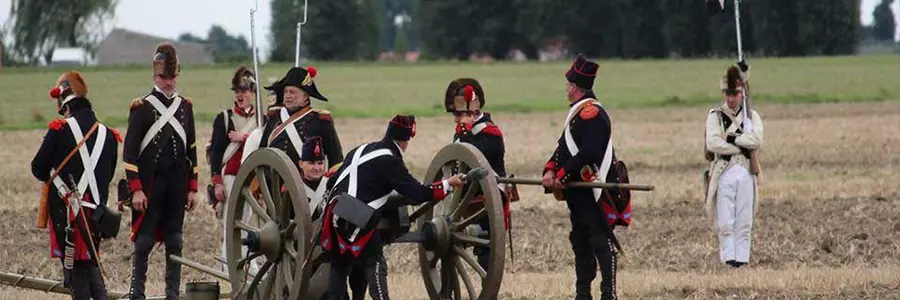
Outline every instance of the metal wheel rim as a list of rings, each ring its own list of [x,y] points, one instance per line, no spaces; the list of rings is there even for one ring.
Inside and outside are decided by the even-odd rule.
[[[472,273],[477,262],[477,257],[473,254],[470,245],[455,238],[451,243],[452,250],[445,257],[439,258],[442,274],[438,274],[437,267],[431,268],[433,253],[423,245],[419,245],[419,261],[427,292],[432,299],[477,299],[482,300],[495,299],[499,293],[505,260],[505,227],[502,210],[502,202],[495,176],[488,176],[477,183],[484,195],[484,214],[489,218],[490,230],[489,248],[491,249],[489,267],[484,277]],[[441,174],[444,166],[453,161],[458,161],[471,168],[482,167],[490,169],[488,161],[478,149],[468,144],[456,143],[444,147],[433,159],[426,173],[424,182],[432,182],[449,176]],[[466,200],[462,194],[468,191],[461,189],[454,191],[452,195],[433,208],[425,211],[423,215],[415,220],[418,231],[427,221],[450,218],[451,223],[463,220],[465,216],[454,217],[457,213],[454,209],[460,201]],[[463,227],[450,230],[455,233],[469,236]],[[468,284],[465,277],[459,275],[461,270],[467,272]],[[446,281],[450,289],[441,289]],[[470,259],[464,259],[467,254]],[[449,298],[448,291],[452,294]]]
[[[301,295],[305,294],[308,286],[308,271],[300,267],[306,257],[306,253],[312,249],[312,226],[306,193],[303,188],[300,174],[287,155],[281,150],[266,148],[254,151],[242,165],[238,173],[226,207],[227,211],[225,244],[228,273],[236,299],[281,299],[281,292],[287,292],[290,299],[296,299]],[[237,268],[242,258],[241,232],[247,232],[253,229],[261,229],[265,226],[262,222],[258,228],[249,228],[242,222],[245,204],[250,207],[250,215],[259,216],[257,212],[261,210],[274,221],[286,236],[293,236],[284,239],[277,252],[281,253],[279,259],[274,260],[270,269],[266,271],[262,265],[256,277],[247,276],[243,268]],[[260,182],[260,199],[266,199],[263,183],[268,190],[268,199],[263,203],[272,203],[274,207],[258,205],[253,205],[248,199],[255,198],[249,190],[251,183],[257,178],[263,178]],[[248,288],[257,276],[259,283],[254,295],[248,295]],[[294,230],[290,233],[285,229],[289,221],[293,221]],[[283,195],[274,185],[282,186],[279,182],[284,184],[286,191]],[[292,210],[294,217],[287,216]],[[260,172],[265,176],[259,177]]]

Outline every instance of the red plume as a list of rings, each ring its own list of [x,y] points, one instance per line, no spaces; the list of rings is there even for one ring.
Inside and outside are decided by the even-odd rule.
[[[320,148],[318,144],[319,143],[317,143],[314,149],[314,156],[319,156],[320,154]]]
[[[310,77],[314,78],[315,77],[317,76],[317,70],[316,68],[312,66],[308,66],[307,69],[308,74],[309,72]]]
[[[62,91],[61,90],[59,87],[55,87],[50,90],[49,94],[51,98],[56,99],[60,96]]]
[[[474,88],[470,85],[469,85],[465,87],[464,94],[465,100],[468,102],[473,100],[474,98]]]

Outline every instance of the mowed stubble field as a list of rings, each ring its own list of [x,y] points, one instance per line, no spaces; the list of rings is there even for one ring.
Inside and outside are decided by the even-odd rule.
[[[603,100],[610,107],[617,155],[629,163],[633,182],[656,184],[657,191],[635,195],[635,224],[619,233],[626,251],[620,274],[620,295],[630,299],[897,299],[900,291],[900,125],[900,102],[831,103],[827,104],[784,104],[764,103],[757,106],[765,121],[766,141],[762,155],[764,176],[750,267],[734,271],[718,264],[715,236],[703,216],[699,174],[705,165],[701,154],[703,124],[708,106],[632,109],[614,99]],[[516,260],[508,260],[500,299],[570,299],[573,280],[573,258],[567,239],[569,227],[566,207],[534,187],[520,187],[524,199],[513,206]],[[29,163],[43,134],[42,130],[0,131],[0,158],[4,163],[0,183],[0,270],[60,280],[59,261],[48,258],[46,233],[33,227],[39,184],[30,176]],[[520,176],[536,176],[553,147],[565,112],[536,113],[495,112],[495,117],[506,135],[508,170]],[[211,266],[218,251],[221,227],[205,205],[186,218],[184,255]],[[419,132],[406,156],[407,165],[418,178],[422,176],[433,155],[451,138],[452,126],[449,116],[421,118]],[[395,299],[425,299],[416,255],[412,246],[393,246],[389,252],[391,291]],[[123,223],[120,239],[102,243],[110,290],[126,291],[130,274],[131,243],[127,239],[127,227]],[[345,151],[360,143],[381,137],[387,118],[349,119],[337,115],[337,125]],[[152,254],[149,293],[162,294],[163,250]],[[0,287],[0,299],[64,299],[57,295]],[[212,280],[210,276],[185,268],[183,281]],[[209,137],[210,124],[204,122],[197,128],[200,137]],[[871,85],[855,87],[859,90],[891,89],[868,81]],[[201,185],[208,183],[208,168],[201,169]],[[560,85],[541,92],[557,97]],[[565,107],[563,100],[548,101],[551,105]],[[758,83],[753,87],[762,93],[767,87]],[[115,108],[104,103],[101,109]],[[709,76],[716,77],[719,66]],[[755,73],[760,82],[766,78]]]

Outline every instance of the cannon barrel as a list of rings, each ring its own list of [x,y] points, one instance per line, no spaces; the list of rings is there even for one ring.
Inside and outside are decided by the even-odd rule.
[[[643,184],[625,184],[611,183],[589,182],[572,182],[565,185],[566,188],[614,188],[627,189],[637,191],[651,191],[655,188],[653,185]],[[497,177],[497,182],[499,183],[523,185],[542,185],[542,180],[535,178],[502,177]]]

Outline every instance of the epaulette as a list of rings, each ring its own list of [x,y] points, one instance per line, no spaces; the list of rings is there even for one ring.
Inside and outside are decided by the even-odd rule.
[[[589,120],[595,118],[599,114],[600,110],[594,101],[590,101],[583,103],[579,113],[579,117],[584,120]]]
[[[182,97],[183,101],[188,104],[191,104],[192,106],[192,102],[191,98],[186,97]]]
[[[495,124],[491,122],[486,122],[487,126],[480,132],[490,135],[501,137],[503,136],[501,129]]]
[[[133,109],[138,107],[142,105],[143,103],[143,98],[136,98],[132,100],[130,104],[130,109]]]
[[[48,123],[48,128],[52,130],[57,131],[61,130],[67,123],[65,119],[56,119]]]
[[[108,127],[107,125],[107,127],[112,134],[115,139],[118,143],[123,143],[123,139],[120,134],[119,131],[111,127]]]
[[[323,176],[326,177],[330,178],[334,176],[332,175],[335,175],[342,165],[344,163],[342,162],[336,164],[327,170]]]
[[[325,109],[313,108],[313,112],[315,112],[319,115],[319,119],[324,120],[331,121],[332,119],[331,112]]]

